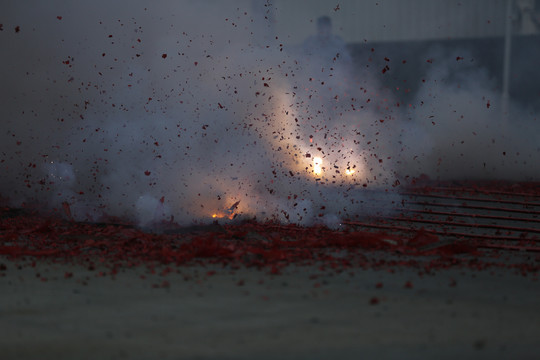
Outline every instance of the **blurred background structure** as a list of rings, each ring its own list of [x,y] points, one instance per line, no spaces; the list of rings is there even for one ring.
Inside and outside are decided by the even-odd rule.
[[[536,64],[540,63],[540,0],[478,0],[470,1],[448,0],[404,0],[359,1],[349,0],[330,2],[323,0],[299,1],[273,0],[276,35],[289,45],[299,44],[315,30],[316,19],[322,15],[327,15],[333,20],[335,32],[347,42],[358,64],[384,67],[385,57],[391,60],[391,76],[384,77],[384,82],[393,88],[406,86],[416,91],[423,72],[427,72],[430,53],[436,48],[438,53],[450,53],[456,49],[470,54],[474,67],[487,69],[490,77],[496,80],[496,85],[502,93],[504,87],[505,47],[511,56],[506,60],[510,70],[508,89],[511,97],[522,105],[540,109],[540,71]],[[512,42],[505,45],[507,19],[509,20]],[[405,101],[410,101],[413,91],[400,97]]]

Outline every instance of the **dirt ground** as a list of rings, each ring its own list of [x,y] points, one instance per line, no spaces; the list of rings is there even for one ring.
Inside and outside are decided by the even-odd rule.
[[[101,276],[99,267],[91,271],[81,265],[69,265],[38,261],[35,266],[0,258],[3,267],[0,273],[0,355],[2,359],[331,359],[540,359],[540,286],[537,273],[524,276],[510,269],[482,270],[461,269],[439,270],[432,274],[419,276],[415,268],[394,268],[395,272],[357,269],[338,273],[322,272],[315,266],[298,267],[290,266],[279,275],[272,275],[263,270],[241,268],[235,270],[202,266],[171,268],[172,273],[161,274],[165,267],[157,268],[155,275],[145,267],[123,269],[115,277]]]

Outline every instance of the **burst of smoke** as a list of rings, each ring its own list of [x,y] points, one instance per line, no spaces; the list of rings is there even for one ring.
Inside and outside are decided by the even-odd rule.
[[[33,7],[11,5],[5,9],[12,23],[20,26],[21,32],[0,33],[1,47],[11,49],[1,69],[5,84],[1,91],[4,104],[0,112],[6,128],[2,135],[1,191],[17,206],[26,201],[38,201],[56,208],[67,203],[74,219],[97,221],[105,214],[137,220],[142,227],[161,221],[174,221],[183,224],[213,221],[213,217],[231,214],[308,225],[318,222],[336,228],[341,218],[388,212],[400,198],[394,191],[399,179],[425,174],[438,178],[467,176],[516,178],[539,177],[533,159],[539,152],[524,143],[517,156],[515,145],[522,132],[504,131],[497,113],[497,97],[486,82],[470,81],[457,90],[453,83],[434,82],[446,76],[444,63],[431,74],[432,81],[418,93],[416,109],[406,114],[388,106],[393,101],[371,73],[360,73],[340,59],[318,61],[283,46],[281,39],[276,39],[264,8],[253,12],[252,2],[160,2],[147,8],[138,1],[97,4],[32,3]]]
[[[474,59],[465,50],[443,51],[439,49],[433,49],[425,57],[433,60],[434,64],[426,76],[425,83],[416,95],[415,108],[406,115],[414,120],[405,124],[402,139],[406,147],[401,173],[413,175],[426,174],[433,178],[446,179],[455,179],[537,180],[540,176],[540,167],[538,166],[540,130],[538,126],[537,115],[512,103],[508,114],[503,114],[503,100],[494,80],[490,78],[486,69],[466,65]]]

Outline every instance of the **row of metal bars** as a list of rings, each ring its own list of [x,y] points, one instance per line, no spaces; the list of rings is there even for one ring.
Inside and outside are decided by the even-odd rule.
[[[533,184],[525,191],[500,190],[496,188],[484,189],[469,187],[450,187],[443,186],[435,187],[411,188],[401,194],[404,198],[403,205],[392,215],[380,218],[345,222],[349,226],[377,229],[397,233],[417,232],[421,229],[429,233],[439,236],[442,244],[466,240],[473,241],[481,248],[540,252],[540,187]]]

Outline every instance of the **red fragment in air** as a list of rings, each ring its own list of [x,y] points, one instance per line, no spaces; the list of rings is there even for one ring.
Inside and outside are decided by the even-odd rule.
[[[380,300],[376,297],[372,297],[369,302],[371,306],[372,305],[376,305],[380,303]]]
[[[58,16],[56,17],[58,20],[62,20],[62,16]]]
[[[62,205],[65,215],[70,219],[72,219],[72,215],[69,203],[65,202],[63,202]]]
[[[167,58],[167,54],[163,53],[165,54],[162,54],[162,58],[164,59]]]
[[[18,33],[20,32],[20,26],[16,26],[15,28],[15,32]]]
[[[147,176],[148,176],[152,173],[151,172],[147,170],[143,173]]]

